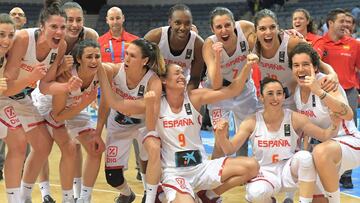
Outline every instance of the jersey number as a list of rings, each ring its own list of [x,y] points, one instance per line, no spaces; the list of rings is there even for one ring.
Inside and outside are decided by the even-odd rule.
[[[186,140],[185,135],[181,133],[181,134],[178,135],[178,140],[180,144],[181,148],[182,147],[186,146]]]
[[[238,74],[239,70],[240,69],[232,69],[233,71],[233,79],[235,79]]]
[[[279,161],[279,155],[277,154],[273,154],[272,157],[272,163],[275,163]]]

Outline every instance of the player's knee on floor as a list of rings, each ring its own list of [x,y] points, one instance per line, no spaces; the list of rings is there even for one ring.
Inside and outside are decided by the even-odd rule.
[[[297,167],[298,177],[298,178],[300,181],[311,182],[316,180],[316,171],[312,156],[312,155],[310,152],[306,151],[299,151],[294,155],[291,167]]]
[[[115,188],[121,186],[125,181],[123,171],[122,169],[105,169],[106,179],[108,184]]]
[[[271,199],[272,193],[273,195],[273,190],[272,186],[268,183],[263,181],[257,181],[259,182],[254,182],[247,185],[246,190],[246,199],[250,202],[266,202]]]

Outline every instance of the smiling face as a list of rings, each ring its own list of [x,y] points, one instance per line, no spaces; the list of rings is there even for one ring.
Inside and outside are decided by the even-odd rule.
[[[65,18],[61,16],[55,15],[51,16],[50,16],[47,21],[46,20],[43,26],[42,25],[42,29],[44,32],[45,38],[50,48],[54,49],[58,48],[61,40],[64,39],[65,35],[65,31],[66,25]]]
[[[100,49],[96,47],[88,47],[84,48],[82,56],[79,58],[77,60],[80,65],[80,69],[81,68],[83,72],[90,73],[96,73],[98,67],[101,62],[101,58]]]
[[[1,23],[0,26],[0,57],[6,56],[5,55],[12,46],[14,41],[15,32],[15,28],[13,24],[5,23]]]
[[[317,68],[315,67],[314,66],[309,55],[305,53],[301,53],[299,54],[295,54],[292,58],[292,70],[293,76],[296,80],[299,85],[302,86],[304,85],[305,76],[309,76],[311,75],[311,71],[317,71]]]
[[[301,33],[304,31],[308,32],[307,31],[307,27],[309,23],[309,18],[308,20],[304,12],[298,11],[299,12],[295,12],[292,17],[292,24],[294,29]]]
[[[335,34],[338,38],[342,38],[346,33],[346,17],[345,13],[339,13],[338,15],[337,13],[335,20],[333,21],[328,21],[329,25],[329,32],[331,32]]]
[[[71,38],[78,38],[79,35],[84,25],[83,11],[77,8],[72,8],[70,9],[66,9],[65,11],[67,16],[66,25],[66,36],[70,37]]]
[[[257,40],[260,42],[262,49],[267,50],[273,49],[277,40],[278,27],[274,19],[270,17],[267,16],[259,20],[257,25],[256,30]]]
[[[279,82],[270,82],[266,84],[265,85],[261,93],[260,98],[264,105],[264,109],[271,108],[281,108],[285,99],[285,95],[283,89],[283,88]]]
[[[178,65],[174,64],[172,64],[168,66],[167,74],[165,79],[163,81],[167,89],[177,89],[184,90],[186,86],[186,81],[185,77],[183,73],[183,69]]]
[[[187,10],[177,10],[175,11],[174,11],[170,19],[169,20],[169,25],[171,28],[171,34],[174,36],[178,39],[187,39],[189,35],[192,23],[192,18],[191,13]]]
[[[234,23],[230,16],[226,15],[218,15],[213,18],[212,28],[212,31],[219,40],[219,41],[224,43],[224,42],[228,41],[230,37],[235,35],[234,31],[235,27]]]

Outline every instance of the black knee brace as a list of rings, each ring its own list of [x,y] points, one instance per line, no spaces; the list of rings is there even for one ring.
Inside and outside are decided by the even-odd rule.
[[[121,186],[124,182],[125,181],[123,173],[123,169],[105,169],[106,179],[108,184],[115,188]]]

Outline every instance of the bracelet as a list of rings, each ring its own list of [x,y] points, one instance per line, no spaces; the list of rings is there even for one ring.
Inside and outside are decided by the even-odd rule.
[[[326,91],[322,91],[324,92],[319,96],[320,100],[322,100],[327,96],[327,92]]]

